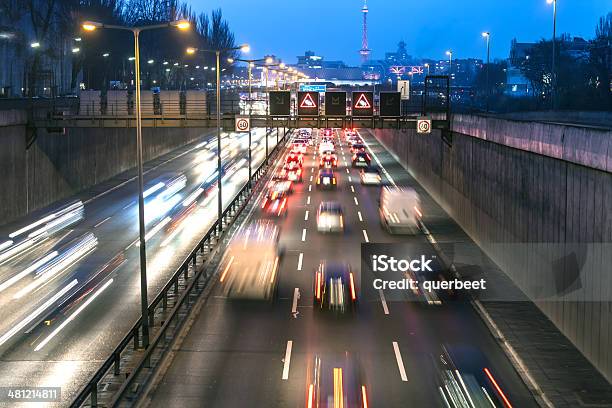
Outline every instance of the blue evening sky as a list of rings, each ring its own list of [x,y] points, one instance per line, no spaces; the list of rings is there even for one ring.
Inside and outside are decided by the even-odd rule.
[[[491,58],[507,58],[512,38],[526,42],[552,37],[552,5],[548,5],[545,0],[368,0],[369,11],[368,19],[369,43],[373,59],[384,58],[384,51],[395,51],[400,40],[406,41],[409,54],[419,57],[445,58],[444,53],[447,49],[453,49],[455,58],[474,57],[485,58],[485,42],[481,35],[481,31],[491,31]],[[363,0],[192,0],[188,1],[196,11],[208,11],[220,7],[234,32],[239,43],[247,42],[252,46],[250,56],[258,58],[266,54],[276,54],[289,63],[296,63],[296,55],[302,55],[307,50],[312,50],[330,60],[342,59],[351,65],[358,63],[361,44],[362,10]],[[598,18],[612,11],[611,0],[558,0],[557,32],[592,38]]]

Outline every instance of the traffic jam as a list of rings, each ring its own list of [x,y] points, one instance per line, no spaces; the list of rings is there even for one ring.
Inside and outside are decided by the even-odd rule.
[[[296,190],[307,195],[306,204],[316,218],[316,234],[322,234],[311,239],[322,242],[323,237],[342,240],[349,234],[359,233],[347,221],[345,212],[348,199],[344,194],[350,188],[356,209],[359,203],[352,180],[358,181],[370,194],[377,197],[378,213],[381,230],[390,237],[422,236],[419,225],[422,214],[419,195],[413,188],[395,184],[358,132],[352,129],[302,129],[297,130],[272,170],[270,177],[256,202],[255,212],[229,244],[219,268],[219,279],[223,293],[230,300],[266,302],[272,306],[279,301],[281,266],[288,255],[280,236],[291,233],[285,219],[291,211],[304,210],[300,198],[292,198]],[[371,382],[366,378],[359,355],[347,350],[344,354],[330,355],[312,352],[307,367],[305,394],[305,407],[373,407],[370,394]],[[338,253],[338,257],[316,260],[316,266],[310,270],[311,282],[310,293],[304,293],[295,287],[292,313],[297,313],[298,298],[312,299],[312,310],[316,316],[345,321],[358,318],[361,300],[359,265],[351,264],[346,256]],[[507,398],[501,388],[496,388],[486,372],[462,370],[462,352],[455,353],[453,348],[440,343],[437,360],[434,365],[440,397],[446,407],[504,407]],[[415,293],[425,298],[425,304],[438,305],[447,297],[433,293]],[[398,343],[394,342],[393,347],[402,381],[407,378]],[[288,343],[283,380],[288,376],[292,341]],[[298,271],[309,261],[299,253]],[[314,187],[319,193],[317,202],[313,201],[310,193]],[[370,242],[367,230],[363,229],[361,242]],[[301,231],[301,242],[306,242],[308,232],[305,227]],[[381,290],[382,308],[388,313],[388,307]],[[361,222],[366,215],[358,209],[357,215]],[[334,194],[342,183],[342,195]],[[304,221],[310,218],[309,210],[305,210]],[[300,228],[295,228],[293,233],[299,237]]]

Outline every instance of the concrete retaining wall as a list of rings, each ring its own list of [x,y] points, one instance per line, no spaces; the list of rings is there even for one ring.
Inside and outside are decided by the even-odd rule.
[[[564,128],[541,124],[485,123],[478,117],[466,118],[453,126],[474,136],[454,133],[452,147],[444,144],[438,131],[428,135],[419,135],[414,131],[376,130],[375,135],[388,149],[395,153],[418,181],[479,245],[513,280],[608,379],[612,376],[612,173],[597,169],[610,168],[609,149],[605,168],[602,153],[595,146],[607,146],[602,134],[572,132],[570,137]],[[582,162],[593,167],[581,166],[575,162]]]
[[[97,184],[136,166],[136,140],[134,128],[67,128],[65,134],[48,133],[43,129],[38,129],[37,137],[30,149],[26,150],[26,136],[25,115],[15,111],[2,112],[0,120],[0,190],[2,194],[0,198],[0,225],[5,223]],[[211,129],[186,128],[143,128],[143,150],[145,161],[153,159],[194,141],[211,132]]]

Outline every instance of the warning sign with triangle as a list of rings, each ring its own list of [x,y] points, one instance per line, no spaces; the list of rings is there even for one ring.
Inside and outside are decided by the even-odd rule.
[[[307,93],[305,97],[302,101],[300,105],[301,108],[314,108],[317,106],[312,98],[310,93]]]
[[[298,94],[298,115],[303,116],[319,116],[319,93],[312,91],[299,91]]]
[[[357,100],[355,104],[355,108],[358,109],[369,109],[371,108],[371,104],[369,100],[367,98],[365,93],[361,93]]]
[[[367,91],[359,91],[357,92],[353,92],[352,97],[353,102],[352,105],[352,116],[368,117],[372,117],[374,112],[373,103],[373,92]]]

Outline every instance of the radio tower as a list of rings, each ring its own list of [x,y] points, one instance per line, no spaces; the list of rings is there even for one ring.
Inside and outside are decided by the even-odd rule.
[[[363,18],[363,26],[362,43],[362,47],[359,52],[361,56],[362,64],[366,63],[369,59],[370,49],[368,48],[367,25],[367,17],[368,11],[367,0],[364,0],[364,4],[362,8]]]

